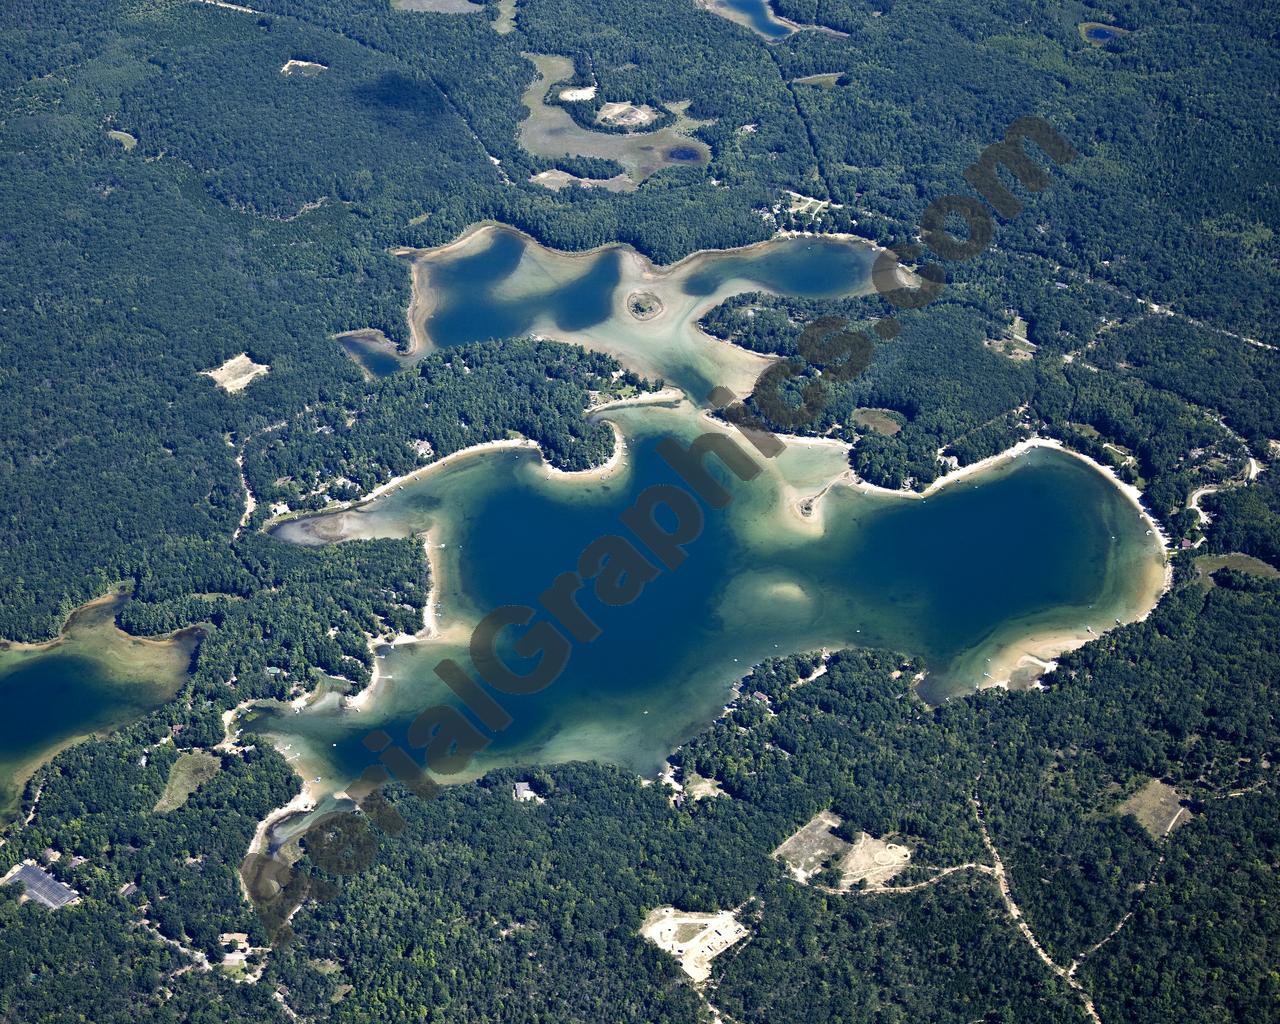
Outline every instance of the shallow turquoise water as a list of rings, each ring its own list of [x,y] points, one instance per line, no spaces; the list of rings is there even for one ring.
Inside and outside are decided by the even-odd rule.
[[[155,644],[126,637],[112,627],[115,605],[89,607],[76,614],[63,641],[44,651],[0,650],[0,704],[6,711],[0,718],[0,815],[8,811],[20,792],[25,777],[39,761],[71,740],[90,733],[115,728],[137,719],[170,698],[183,678],[198,636],[189,630],[167,644]]]
[[[772,12],[767,0],[721,0],[724,6],[746,17],[752,29],[767,39],[774,41],[782,39],[792,34],[793,30],[773,17]]]
[[[716,715],[733,680],[767,655],[853,643],[897,649],[924,658],[931,672],[926,695],[934,699],[972,688],[981,676],[965,659],[1018,629],[1089,622],[1101,633],[1121,611],[1155,548],[1135,510],[1106,478],[1072,456],[1040,449],[979,478],[952,486],[921,502],[839,490],[828,499],[825,537],[794,536],[768,525],[778,516],[777,495],[763,480],[731,483],[734,500],[724,511],[704,507],[705,525],[679,569],[661,572],[632,604],[608,608],[584,590],[580,606],[603,631],[593,642],[574,644],[568,666],[554,682],[531,697],[494,694],[512,718],[472,767],[596,756],[650,773],[675,746]],[[660,432],[633,439],[634,470],[627,480],[552,486],[538,474],[533,452],[486,455],[460,471],[404,488],[370,514],[382,536],[445,528],[451,546],[461,545],[443,603],[444,618],[473,620],[503,604],[538,605],[539,596],[558,574],[574,567],[586,544],[608,533],[627,534],[618,517],[650,483],[682,483],[655,451]],[[394,651],[382,665],[395,681],[361,714],[336,709],[260,715],[253,727],[301,739],[334,780],[352,779],[372,759],[360,742],[371,728],[382,727],[403,745],[410,720],[438,701],[462,706],[431,672],[442,656],[467,657],[454,645],[430,643]],[[515,627],[501,648],[520,672],[533,665],[514,657],[509,644],[524,631]]]
[[[563,331],[581,330],[605,321],[610,316],[613,291],[620,281],[619,250],[607,250],[584,262],[583,272],[567,285],[556,285],[539,294],[505,297],[496,292],[497,286],[512,276],[530,242],[514,232],[505,231],[492,233],[489,244],[481,251],[438,263],[431,271],[431,283],[443,296],[426,323],[433,342],[440,347],[519,336],[527,332],[540,317],[547,317]]]

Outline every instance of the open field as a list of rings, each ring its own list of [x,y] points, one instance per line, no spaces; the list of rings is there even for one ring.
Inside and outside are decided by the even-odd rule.
[[[867,889],[883,888],[887,882],[901,872],[910,861],[911,853],[909,847],[875,838],[864,832],[838,865],[841,876],[841,888],[850,889],[861,883],[866,883]]]
[[[549,157],[572,155],[611,159],[622,165],[631,179],[638,183],[666,166],[685,165],[705,166],[710,160],[710,149],[704,142],[690,137],[687,133],[702,124],[683,115],[686,104],[670,104],[678,116],[677,124],[649,133],[638,132],[623,134],[591,131],[578,125],[564,108],[546,102],[547,88],[574,75],[573,62],[566,57],[525,53],[525,57],[533,63],[539,73],[523,95],[522,101],[531,114],[519,126],[520,143],[529,153]]]
[[[792,84],[812,85],[825,89],[831,89],[835,87],[844,73],[839,71],[832,73],[820,73],[800,77],[790,80]]]
[[[860,408],[855,410],[852,417],[855,425],[886,436],[891,436],[899,432],[902,428],[902,422],[889,410],[870,408]]]
[[[132,150],[137,144],[137,138],[128,132],[117,130],[110,130],[106,132],[108,138],[119,143],[126,151]]]
[[[841,825],[841,819],[835,814],[825,811],[817,815],[774,850],[772,855],[785,863],[795,879],[803,883],[823,868],[852,849],[849,843],[834,834],[833,830]]]
[[[231,393],[239,392],[248,386],[256,377],[266,374],[271,369],[268,365],[256,363],[244,352],[229,359],[220,366],[211,370],[201,371],[203,375],[211,377],[218,386]]]
[[[516,22],[517,0],[497,0],[498,14],[492,24],[494,31],[501,35],[508,34],[514,30]]]
[[[850,891],[859,886],[871,890],[884,889],[887,882],[901,872],[910,861],[911,853],[909,847],[873,837],[862,831],[852,845],[834,833],[842,823],[841,818],[827,810],[817,815],[773,851],[773,856],[783,860],[795,880],[806,884],[820,871],[829,866],[836,869],[840,876],[839,891]]]
[[[640,929],[640,935],[676,958],[687,975],[696,982],[704,982],[709,977],[711,961],[722,952],[749,935],[749,931],[735,919],[733,910],[716,913],[687,913],[670,906],[656,908],[648,915]]]
[[[683,780],[684,792],[688,798],[695,801],[708,798],[713,798],[727,795],[717,780],[703,777],[690,770],[685,770]]]
[[[1280,577],[1280,571],[1269,564],[1255,557],[1241,553],[1232,553],[1221,555],[1206,555],[1195,558],[1195,567],[1200,577],[1211,583],[1207,578],[1220,569],[1226,568],[1265,579],[1272,579]]]
[[[1014,361],[1030,361],[1033,357],[1036,348],[1034,344],[1026,340],[1013,337],[1005,337],[997,339],[988,339],[983,342],[985,347]]]
[[[202,750],[182,754],[172,766],[165,788],[153,809],[156,813],[167,813],[183,805],[191,794],[202,784],[212,778],[221,768],[221,759]]]
[[[1119,815],[1132,814],[1153,837],[1159,838],[1169,833],[1174,828],[1190,820],[1190,813],[1182,805],[1182,795],[1172,787],[1159,780],[1151,779],[1147,784],[1115,808],[1115,813]]]
[[[584,187],[597,187],[618,193],[635,191],[636,184],[627,174],[623,173],[607,179],[599,179],[583,178],[559,169],[553,169],[540,172],[530,177],[529,181],[553,191],[557,191],[574,184]]]

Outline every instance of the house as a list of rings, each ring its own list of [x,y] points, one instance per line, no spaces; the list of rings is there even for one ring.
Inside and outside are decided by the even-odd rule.
[[[515,782],[513,789],[513,799],[521,802],[533,800],[537,798],[535,794],[527,782],[523,781]]]

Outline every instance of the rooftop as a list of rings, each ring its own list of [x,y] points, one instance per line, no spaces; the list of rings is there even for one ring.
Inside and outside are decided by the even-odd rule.
[[[26,897],[35,900],[50,909],[55,910],[79,900],[80,896],[77,891],[60,882],[43,869],[32,863],[23,863],[6,875],[3,883],[21,882],[25,889]]]

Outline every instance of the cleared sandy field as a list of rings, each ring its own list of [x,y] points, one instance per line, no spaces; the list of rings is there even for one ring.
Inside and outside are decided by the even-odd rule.
[[[685,973],[697,983],[705,982],[709,976],[711,962],[721,953],[750,934],[747,928],[738,922],[733,911],[714,913],[683,912],[672,906],[654,908],[646,918],[639,931],[640,935],[677,959]]]
[[[265,374],[271,369],[268,365],[256,363],[244,352],[229,359],[219,367],[201,372],[213,379],[218,386],[231,393],[242,391],[256,378]]]

